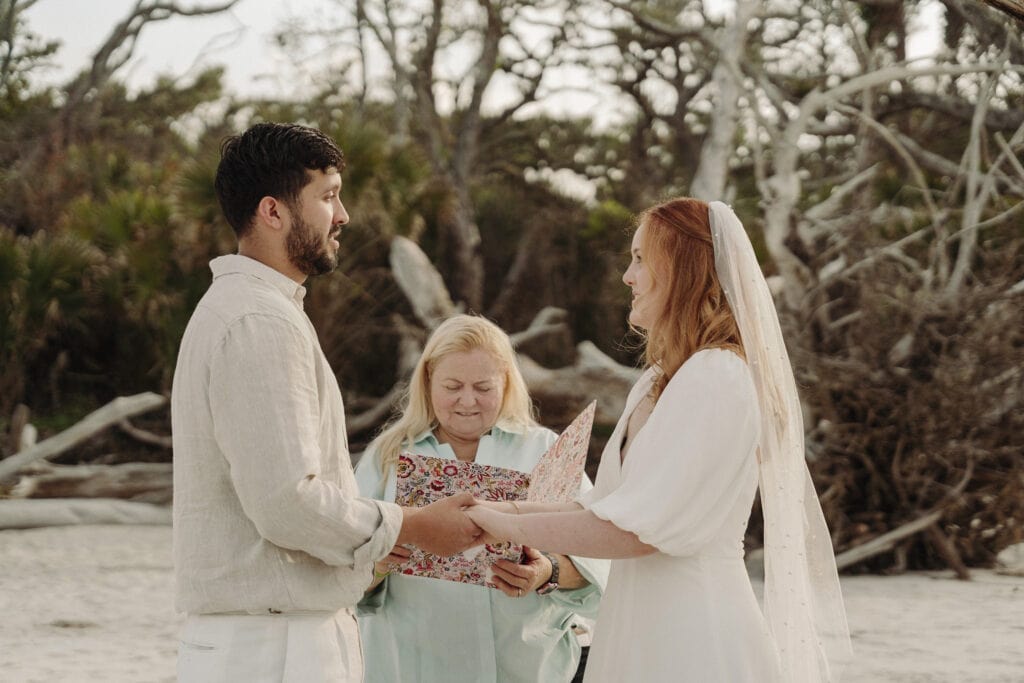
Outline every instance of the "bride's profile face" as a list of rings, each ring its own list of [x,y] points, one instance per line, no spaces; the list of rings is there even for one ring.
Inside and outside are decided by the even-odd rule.
[[[631,261],[622,278],[624,283],[632,290],[632,299],[629,322],[633,325],[642,329],[650,329],[661,310],[662,294],[652,274],[651,263],[646,257],[644,244],[647,227],[642,223],[634,233],[631,248]]]

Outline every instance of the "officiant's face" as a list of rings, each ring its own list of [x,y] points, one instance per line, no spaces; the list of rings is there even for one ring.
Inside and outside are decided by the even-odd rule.
[[[430,392],[432,405],[440,427],[449,436],[464,440],[475,440],[491,429],[497,420],[503,400],[505,379],[503,368],[496,358],[485,350],[477,348],[466,352],[451,352],[441,357],[432,368],[430,379]]]
[[[644,240],[647,228],[642,223],[634,234],[631,247],[631,262],[623,276],[623,282],[633,291],[629,321],[633,326],[648,330],[656,320],[662,306],[661,293],[652,275],[650,260],[645,252]]]

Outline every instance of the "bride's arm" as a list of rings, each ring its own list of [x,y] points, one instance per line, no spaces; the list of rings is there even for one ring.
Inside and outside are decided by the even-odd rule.
[[[644,556],[656,552],[657,548],[641,542],[635,534],[621,529],[573,503],[552,505],[565,507],[559,511],[524,514],[505,514],[485,505],[475,505],[465,510],[472,520],[494,538],[513,542],[561,554],[595,558],[616,559]],[[528,504],[542,506],[546,504]]]
[[[583,509],[579,503],[571,502],[552,503],[519,501],[488,501],[477,499],[474,506],[482,506],[500,512],[512,514],[521,514],[551,512],[569,512]]]

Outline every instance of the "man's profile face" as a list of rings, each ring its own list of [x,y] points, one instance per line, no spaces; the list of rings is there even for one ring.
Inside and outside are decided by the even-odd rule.
[[[335,269],[339,261],[339,244],[337,238],[342,228],[350,219],[340,200],[341,180],[338,170],[332,167],[325,170],[308,171],[310,180],[302,189],[296,202],[287,204],[293,222],[285,239],[289,260],[295,267],[308,276],[325,274]]]

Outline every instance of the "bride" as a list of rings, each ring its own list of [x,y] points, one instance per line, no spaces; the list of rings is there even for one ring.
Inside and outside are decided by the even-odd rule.
[[[586,682],[687,681],[716,683],[821,682],[838,680],[842,662],[849,654],[849,637],[829,534],[804,460],[802,421],[795,383],[772,300],[745,231],[729,206],[679,197],[642,212],[632,243],[632,260],[622,279],[634,292],[629,322],[646,335],[646,370],[627,398],[626,408],[603,453],[594,488],[576,504],[478,503],[467,512],[490,536],[553,552],[613,559],[586,672]],[[759,483],[765,522],[765,610],[759,608],[743,563],[743,536]]]

